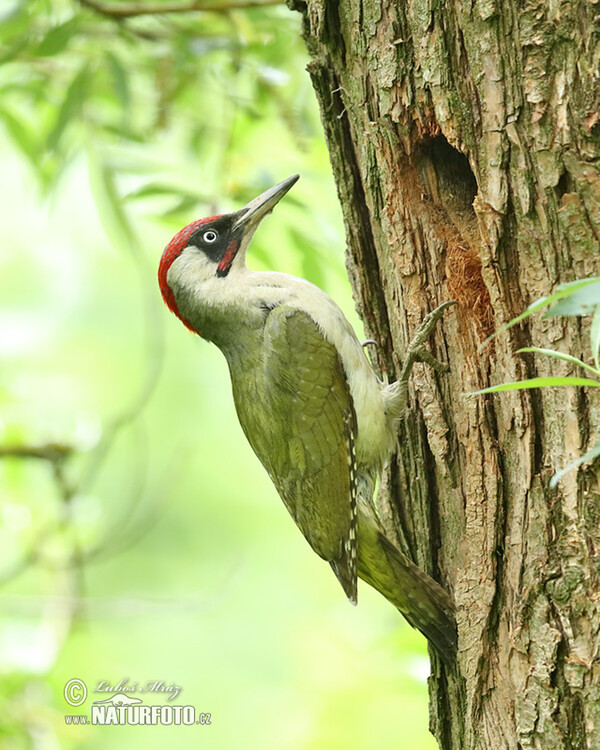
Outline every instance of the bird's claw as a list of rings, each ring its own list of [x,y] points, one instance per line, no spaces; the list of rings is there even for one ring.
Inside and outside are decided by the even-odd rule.
[[[379,346],[377,341],[375,339],[371,338],[367,338],[367,339],[361,341],[360,343],[363,348],[365,348],[370,345],[374,345],[375,347]]]

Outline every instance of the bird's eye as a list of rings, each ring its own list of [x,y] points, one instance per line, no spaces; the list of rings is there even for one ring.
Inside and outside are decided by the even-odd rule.
[[[216,232],[212,230],[207,230],[203,235],[203,240],[208,243],[212,243],[216,241],[218,236]]]

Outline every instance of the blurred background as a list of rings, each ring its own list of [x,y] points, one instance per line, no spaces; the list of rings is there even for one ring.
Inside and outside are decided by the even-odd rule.
[[[328,565],[314,555],[294,525],[237,424],[225,361],[216,348],[189,333],[161,302],[155,271],[163,248],[179,228],[200,216],[236,209],[266,188],[298,171],[302,179],[261,228],[250,247],[249,265],[302,275],[331,293],[360,332],[344,267],[344,231],[300,34],[300,17],[282,5],[233,9],[216,0],[215,11],[148,13],[164,3],[78,2],[71,0],[2,1],[0,8],[0,248],[0,748],[24,748],[162,748],[169,740],[181,748],[295,750],[380,747],[431,750],[436,745],[428,733],[425,642],[383,598],[362,585],[357,610],[348,604]],[[114,685],[123,680],[181,685],[175,702],[212,714],[211,727],[106,727],[65,725],[65,714],[89,713],[90,702],[108,697],[92,691],[103,679]],[[90,695],[82,708],[70,708],[63,695],[65,683],[74,677],[85,681]]]

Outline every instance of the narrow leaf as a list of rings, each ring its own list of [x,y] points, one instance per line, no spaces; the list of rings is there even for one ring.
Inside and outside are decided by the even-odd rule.
[[[127,200],[135,200],[158,196],[170,197],[177,196],[181,198],[190,198],[195,199],[196,203],[205,202],[210,204],[211,198],[195,192],[181,188],[180,186],[157,182],[151,182],[127,193],[123,198]]]
[[[537,388],[542,387],[571,386],[582,386],[600,387],[600,382],[586,378],[568,377],[540,377],[536,378],[493,386],[477,391],[463,394],[469,396],[505,391]]]
[[[556,487],[561,478],[567,473],[592,460],[600,456],[600,440],[598,440],[594,447],[584,455],[578,458],[561,470],[555,473],[550,481],[550,488]]]
[[[536,312],[559,300],[569,296],[579,289],[596,282],[600,281],[598,277],[593,278],[573,281],[559,285],[555,291],[550,295],[539,299],[534,302],[523,312],[501,327],[487,338],[479,347],[480,352],[495,338],[500,334],[516,325]]]
[[[185,196],[178,200],[175,205],[163,212],[160,213],[163,218],[171,218],[188,212],[197,205],[198,202],[195,196]]]
[[[597,376],[600,376],[600,371],[590,365],[587,364],[581,360],[571,355],[553,350],[534,347],[527,347],[517,350],[517,353],[528,353],[530,352],[544,355],[567,361],[575,365],[583,368],[591,372]]]
[[[35,53],[38,57],[55,55],[63,50],[77,31],[79,27],[79,18],[73,18],[68,21],[52,28],[49,31],[40,43]]]
[[[600,306],[598,306],[595,311],[592,320],[590,334],[590,342],[592,355],[597,369],[600,370],[599,358],[600,344]]]
[[[578,316],[592,314],[598,305],[600,305],[600,279],[595,279],[581,288],[575,290],[567,297],[563,299],[546,312],[544,317],[569,316]]]
[[[119,102],[124,117],[128,113],[130,102],[130,91],[128,74],[118,57],[110,50],[105,53],[107,59],[113,81],[115,95]]]
[[[29,127],[24,122],[8,111],[0,111],[0,117],[4,122],[6,129],[15,143],[29,160],[34,167],[38,168],[39,156],[39,150]]]
[[[289,232],[292,238],[292,244],[300,253],[302,272],[302,276],[318,286],[325,286],[325,280],[322,265],[322,257],[316,242],[311,243],[304,233],[290,227]]]
[[[81,111],[84,101],[89,78],[89,68],[85,64],[74,77],[67,91],[62,105],[59,110],[56,122],[47,139],[47,145],[48,149],[53,150],[57,147],[65,128],[72,119]]]
[[[137,251],[135,236],[122,205],[116,186],[114,171],[100,159],[91,146],[88,150],[88,161],[91,187],[100,218],[108,236],[114,241],[117,246],[125,248],[135,255]]]
[[[27,46],[29,41],[27,36],[23,36],[16,39],[13,44],[10,44],[0,55],[0,65],[10,61],[17,57],[22,50]]]

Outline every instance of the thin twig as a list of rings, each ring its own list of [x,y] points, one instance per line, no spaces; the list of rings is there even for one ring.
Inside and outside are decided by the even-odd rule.
[[[104,3],[93,0],[79,0],[80,4],[93,10],[102,15],[115,19],[121,19],[147,15],[194,12],[203,12],[226,13],[232,10],[284,4],[284,0],[223,0],[213,3],[202,0],[192,0],[182,3],[164,2],[152,4],[132,2],[128,3]]]
[[[75,488],[71,486],[65,473],[65,461],[75,452],[73,446],[60,443],[48,443],[40,445],[17,444],[13,445],[0,445],[0,458],[10,458],[44,460],[51,464],[56,484],[61,497],[66,504],[70,501],[74,493]]]
[[[48,443],[40,445],[0,445],[0,458],[11,457],[24,459],[29,458],[46,460],[53,463],[67,458],[73,453],[74,449],[71,445],[56,443]]]

